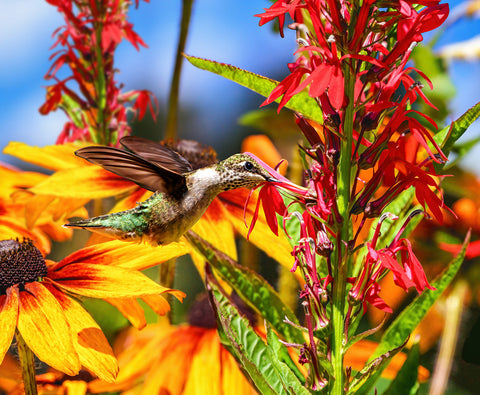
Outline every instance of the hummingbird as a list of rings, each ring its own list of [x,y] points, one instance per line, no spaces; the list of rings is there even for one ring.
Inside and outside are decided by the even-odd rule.
[[[126,136],[120,140],[123,149],[106,146],[88,146],[75,151],[76,155],[109,171],[132,181],[141,187],[154,192],[152,196],[128,210],[95,217],[65,224],[65,226],[85,229],[126,241],[146,242],[153,245],[164,245],[176,241],[198,221],[215,197],[221,192],[241,187],[252,188],[263,182],[276,181],[261,165],[250,156],[245,154],[236,154],[224,160],[195,169],[187,159],[176,151],[166,146],[140,137]],[[189,141],[187,145],[187,151],[195,149],[198,143]],[[212,155],[207,156],[207,163],[212,162]]]

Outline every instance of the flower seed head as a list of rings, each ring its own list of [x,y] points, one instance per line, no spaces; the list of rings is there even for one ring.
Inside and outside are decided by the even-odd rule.
[[[35,247],[31,239],[25,239],[21,242],[11,239],[0,241],[0,294],[5,294],[7,289],[12,286],[18,284],[22,286],[26,283],[37,281],[47,275],[47,269],[44,257],[39,250]]]

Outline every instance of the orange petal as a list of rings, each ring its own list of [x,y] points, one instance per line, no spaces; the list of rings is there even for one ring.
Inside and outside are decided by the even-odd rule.
[[[254,229],[250,235],[249,240],[251,242],[268,255],[276,260],[284,266],[290,269],[294,262],[291,253],[292,249],[285,235],[281,234],[278,237],[273,234],[268,226],[262,209],[260,210],[256,224]],[[235,228],[242,236],[246,238],[248,231],[244,221],[244,207],[249,191],[245,189],[236,189],[236,190],[224,192],[218,196],[225,207],[229,219]],[[248,206],[247,219],[251,218],[256,202],[256,197],[252,195]]]
[[[72,332],[73,343],[82,365],[91,371],[100,378],[108,382],[114,382],[118,371],[117,361],[109,344],[101,329],[87,311],[86,311],[76,302],[50,285],[46,284],[45,287],[53,294],[60,304],[63,309],[66,318]]]
[[[281,161],[282,157],[269,137],[263,134],[258,135],[251,135],[245,138],[242,142],[242,146],[241,148],[242,152],[250,152],[257,156],[264,161],[270,166],[274,168],[277,164]],[[285,175],[287,166],[286,162],[283,162],[279,170],[280,174]]]
[[[222,369],[222,373],[220,378],[221,382],[221,386],[222,393],[229,393],[230,389],[235,389],[235,392],[239,394],[251,394],[253,395],[257,393],[253,388],[245,377],[240,370],[237,363],[232,355],[225,349],[222,346],[220,349],[220,357]]]
[[[147,324],[144,311],[143,309],[136,299],[137,298],[107,298],[106,301],[111,304],[118,309],[123,316],[137,329],[143,329]]]
[[[136,206],[138,202],[144,201],[150,197],[153,193],[137,186],[137,189],[134,190],[125,197],[119,200],[113,207],[110,212],[117,212],[127,210],[132,208]]]
[[[142,270],[157,265],[170,259],[184,255],[190,252],[191,248],[185,241],[169,244],[164,246],[154,247],[147,244],[136,244],[114,240],[108,242],[92,245],[81,249],[71,254],[58,263],[55,269],[57,269],[71,263],[91,263],[116,266],[131,269]]]
[[[148,371],[151,366],[157,359],[162,357],[163,350],[167,347],[169,342],[164,340],[177,329],[172,326],[159,323],[160,324],[150,324],[144,330],[140,331],[130,329],[128,332],[127,342],[122,345],[123,349],[118,356],[120,367],[120,371],[117,379],[117,383],[127,383],[137,379]],[[155,350],[154,354],[151,350]]]
[[[51,245],[49,239],[43,234],[37,230],[32,231],[28,230],[22,222],[16,219],[10,217],[4,216],[0,216],[0,240],[13,239],[19,238],[20,239],[28,238],[34,241],[37,248],[45,255],[49,253]]]
[[[0,295],[0,304],[1,308],[0,313],[0,361],[3,361],[6,353],[11,345],[17,323],[18,309],[18,297],[19,299],[18,291],[18,287],[14,286],[7,289],[6,295]]]
[[[21,368],[17,359],[13,357],[9,352],[4,357],[0,365],[0,388],[4,391],[9,394],[20,394],[24,392],[20,392],[23,388],[20,390],[16,389],[22,382],[22,375]],[[14,392],[15,389],[18,392]]]
[[[91,145],[86,143],[71,143],[41,147],[32,146],[19,142],[10,142],[3,150],[4,153],[14,156],[27,162],[35,164],[41,167],[53,170],[60,170],[80,166],[86,163],[84,160],[74,155],[74,151],[82,147],[82,146]]]
[[[109,298],[140,297],[145,295],[158,294],[174,291],[159,285],[140,272],[119,267],[94,264],[82,263],[66,265],[58,270],[49,270],[48,280],[52,280],[61,288],[80,295],[96,298]]]
[[[157,349],[157,357],[154,364],[151,366],[142,389],[142,395],[166,393],[177,395],[184,394],[183,389],[187,378],[190,373],[192,358],[194,354],[198,343],[208,329],[195,327],[183,327],[164,338]]]
[[[207,330],[197,343],[197,347],[192,357],[192,359],[190,371],[186,378],[184,393],[201,395],[202,394],[222,394],[221,381],[222,372],[224,367],[220,365],[220,342],[215,330]],[[235,394],[238,388],[231,387],[228,392],[230,394]]]
[[[379,343],[363,339],[351,346],[348,350],[345,357],[345,364],[352,367],[354,370],[359,371],[364,368],[365,363],[375,350]],[[406,359],[406,353],[400,352],[394,356],[388,365],[382,373],[382,376],[394,380]],[[419,381],[423,382],[427,380],[429,376],[429,371],[425,368],[419,365],[418,376]]]
[[[171,308],[168,302],[164,296],[160,295],[150,295],[142,297],[142,298],[155,313],[162,316],[169,312]],[[181,303],[185,295],[182,291],[177,291],[177,294],[173,293]]]
[[[80,361],[77,353],[74,347],[69,326],[62,308],[56,298],[40,283],[34,282],[25,284],[25,291],[20,292],[20,304],[18,322],[18,328],[25,341],[29,347],[38,357],[38,358],[54,368],[72,376],[77,375],[81,367]]]
[[[74,199],[93,199],[109,197],[125,193],[137,187],[134,183],[121,177],[107,171],[97,166],[81,166],[83,167],[72,168],[58,171],[42,182],[29,190],[36,194],[51,195],[59,197]]]

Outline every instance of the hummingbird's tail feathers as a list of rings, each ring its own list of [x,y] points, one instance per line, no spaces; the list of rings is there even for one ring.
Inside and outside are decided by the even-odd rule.
[[[125,220],[125,212],[120,212],[118,213],[114,213],[68,223],[63,225],[66,227],[84,229],[121,240],[130,241],[141,241],[143,232],[142,227],[137,221],[131,221]]]
[[[183,175],[175,173],[141,157],[135,153],[108,146],[90,146],[79,149],[75,153],[76,155],[85,159],[92,163],[100,165],[105,169],[113,173],[132,181],[143,188],[153,191],[171,192],[172,189],[186,188],[185,179]]]

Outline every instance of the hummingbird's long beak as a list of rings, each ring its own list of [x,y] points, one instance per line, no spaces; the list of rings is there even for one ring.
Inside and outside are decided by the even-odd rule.
[[[275,178],[270,176],[266,178],[266,181],[271,182],[278,182],[280,181]]]

